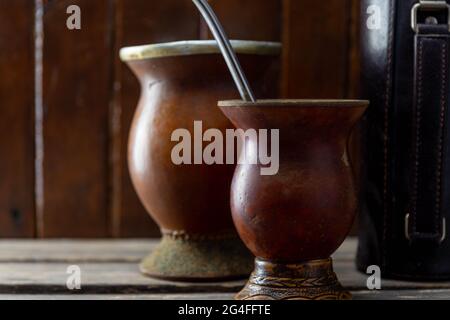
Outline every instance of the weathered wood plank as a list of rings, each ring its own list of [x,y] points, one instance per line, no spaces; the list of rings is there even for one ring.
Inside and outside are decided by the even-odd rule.
[[[96,241],[84,240],[38,240],[34,241],[20,240],[8,241],[4,240],[0,242],[0,262],[18,262],[22,263],[31,262],[45,262],[49,263],[54,262],[103,262],[133,262],[137,263],[156,246],[158,240],[100,240]]]
[[[41,166],[36,172],[38,181],[42,181],[38,191],[42,196],[38,208],[38,237],[105,237],[109,235],[107,210],[108,190],[108,113],[111,94],[112,64],[113,46],[111,28],[113,13],[112,0],[63,0],[49,2],[45,1],[43,20],[43,33],[44,39],[43,56],[43,138]],[[82,9],[81,30],[67,30],[66,25],[67,14],[66,10],[69,5],[77,5]]]
[[[367,280],[370,275],[367,275],[356,270],[355,263],[352,261],[341,261],[339,260],[334,262],[334,269],[339,279],[344,286],[351,290],[367,290]],[[395,290],[418,289],[450,289],[450,282],[420,282],[402,281],[383,279],[381,281],[381,285],[384,290]]]
[[[187,293],[183,294],[96,294],[56,294],[52,295],[48,294],[0,294],[0,300],[185,300],[189,301],[200,300],[233,300],[234,293]],[[352,292],[354,300],[450,300],[450,290],[405,290],[399,291],[385,290],[383,291],[364,291]]]
[[[225,1],[221,0],[210,0],[209,2],[218,16],[228,36],[234,39],[272,41],[280,41],[281,36],[282,14],[282,0],[229,0]],[[212,36],[202,18],[202,37],[212,38]]]
[[[112,185],[111,191],[112,231],[114,237],[136,237],[159,236],[159,230],[142,205],[132,185],[127,166],[127,156],[128,138],[131,124],[138,101],[140,92],[140,87],[136,78],[125,64],[119,61],[118,51],[120,47],[172,41],[197,39],[199,32],[199,17],[194,5],[189,1],[169,0],[159,1],[137,0],[118,0],[117,4],[116,21],[116,45],[115,96],[111,121],[112,143],[111,141]]]
[[[348,62],[349,60],[348,70],[347,93],[346,98],[354,99],[358,99],[360,96],[360,65],[361,61],[360,48],[360,24],[361,4],[360,0],[351,0],[351,15],[349,23],[350,33],[349,44],[349,55]]]
[[[10,295],[0,294],[0,300],[186,300],[190,301],[197,300],[233,300],[234,293],[204,293],[198,294],[192,293],[190,294],[116,294],[118,295],[108,294],[97,295],[89,294],[67,294],[65,295],[61,294],[57,295],[41,294],[37,294],[33,295],[29,294],[18,294]]]
[[[111,299],[117,298],[121,295],[129,295],[129,298],[140,296],[144,299],[152,299],[165,294],[168,299],[176,299],[171,294],[189,294],[218,293],[235,293],[243,286],[245,280],[239,281],[212,283],[183,283],[158,280],[145,277],[140,274],[138,268],[138,262],[144,256],[156,245],[157,240],[97,241],[68,240],[60,241],[53,240],[31,241],[21,241],[0,241],[0,294],[57,294],[62,295],[71,293],[65,285],[68,276],[66,272],[68,265],[75,264],[80,266],[82,274],[82,289],[80,293],[93,295],[100,294],[109,295]],[[382,291],[368,291],[366,284],[368,275],[357,272],[352,258],[356,245],[355,239],[350,239],[344,243],[335,255],[335,270],[342,284],[353,292],[356,299],[413,299],[417,294],[417,297],[438,299],[448,297],[450,290],[450,282],[417,282],[382,280]]]
[[[0,114],[0,237],[35,237],[34,187],[34,77],[33,73],[34,67],[34,1],[24,0],[9,1],[1,0],[0,7]]]
[[[353,299],[356,300],[450,300],[450,290],[375,290],[373,291],[363,291],[353,292]]]
[[[139,262],[141,258],[150,253],[158,243],[159,239],[135,239],[133,240],[30,240],[4,240],[0,241],[0,262],[121,262]],[[335,261],[353,261],[357,244],[355,239],[350,239],[344,243],[334,255]]]
[[[348,22],[351,14],[350,6],[351,0],[330,0],[326,1],[306,0],[283,0],[283,45],[284,49],[283,70],[283,95],[288,98],[343,98],[347,93],[350,26]]]
[[[108,293],[112,294],[125,293],[169,293],[234,292],[240,289],[243,285],[245,281],[238,281],[215,283],[185,283],[164,281],[148,278],[140,274],[136,263],[78,263],[81,270],[81,277],[82,293]],[[0,266],[0,293],[58,293],[60,294],[71,293],[66,287],[67,276],[67,267],[71,264],[63,263],[2,263]]]
[[[222,299],[232,299],[233,293],[238,291],[245,281],[217,283],[179,283],[156,280],[144,277],[138,271],[137,262],[156,244],[156,240],[100,241],[4,241],[0,242],[0,262],[10,259],[17,261],[51,261],[52,263],[37,262],[33,263],[0,263],[0,297],[8,299],[13,293],[15,298],[24,299],[31,298],[26,294],[41,294],[42,299],[182,299]],[[364,299],[446,299],[450,297],[450,283],[416,283],[386,280],[382,281],[383,291],[367,291],[366,286],[367,276],[355,271],[353,262],[350,258],[356,247],[356,241],[352,239],[345,242],[335,255],[335,270],[344,286],[352,290],[355,300]],[[67,266],[72,263],[79,265],[82,271],[82,295],[65,295],[70,293],[65,287]],[[112,261],[122,261],[122,263],[112,263]],[[35,300],[40,297],[32,295]],[[84,261],[98,261],[89,263]]]

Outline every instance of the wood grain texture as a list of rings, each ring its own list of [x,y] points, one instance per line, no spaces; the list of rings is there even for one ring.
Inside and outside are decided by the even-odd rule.
[[[112,61],[113,49],[111,26],[113,15],[113,0],[83,0],[63,1],[50,1],[45,4],[43,22],[44,43],[43,58],[43,163],[42,167],[43,195],[38,235],[42,237],[103,237],[109,235],[107,209],[108,191],[108,112],[111,94]],[[67,30],[66,25],[66,8],[73,3],[81,8],[82,30]]]
[[[198,300],[202,301],[223,300],[233,301],[234,293],[185,293],[183,294],[52,294],[0,294],[0,300],[180,300],[193,301]],[[391,290],[384,290],[380,291],[352,291],[354,301],[363,300],[448,300],[450,297],[450,290],[405,290],[401,291]]]
[[[262,1],[258,0],[210,0],[209,2],[219,18],[228,36],[233,39],[250,40],[275,41],[280,41],[281,36],[282,0],[266,0]],[[202,37],[213,38],[207,27],[206,23],[201,18],[201,33]]]
[[[306,0],[283,0],[283,44],[284,48],[283,69],[283,82],[282,87],[283,95],[288,98],[342,98],[346,96],[348,91],[347,86],[348,74],[351,8],[351,0],[330,0],[326,1]]]
[[[35,233],[34,204],[34,108],[34,79],[33,75],[34,59],[34,2],[27,0],[18,0],[14,1],[0,0],[0,107],[0,237],[33,237]],[[10,29],[14,25],[14,31]]]
[[[352,99],[356,99],[360,98],[360,69],[361,65],[360,42],[360,24],[361,4],[360,0],[351,0],[351,14],[349,23],[350,33],[349,37],[348,56],[348,84],[346,98]]]
[[[435,290],[437,289],[425,290],[419,289],[417,290],[387,290],[365,291],[352,292],[354,300],[450,300],[450,290]]]
[[[137,240],[63,240],[59,239],[57,240],[35,240],[31,241],[27,240],[0,241],[0,262],[28,263],[37,262],[44,262],[49,263],[58,262],[63,263],[82,262],[86,263],[95,262],[120,262],[139,263],[142,258],[155,248],[157,242],[149,239]]]
[[[88,294],[97,293],[113,294],[148,293],[196,293],[219,292],[236,292],[244,285],[244,281],[208,283],[186,283],[158,280],[146,277],[140,274],[137,263],[77,263],[81,271],[82,290],[80,293]],[[1,263],[0,268],[0,293],[14,293],[18,294],[35,293],[46,293],[59,294],[70,293],[66,286],[68,263]]]
[[[17,263],[34,262],[106,262],[138,262],[156,247],[158,240],[150,239],[107,240],[6,240],[0,241],[0,262],[13,262]],[[356,241],[346,241],[338,250],[334,256],[340,261],[353,261],[356,250]]]
[[[360,97],[360,46],[360,7],[361,5],[360,0],[351,0],[351,14],[349,23],[350,33],[349,38],[348,53],[347,80],[344,87],[346,91],[345,98],[352,99],[359,99]],[[349,155],[354,166],[354,172],[356,173],[355,180],[360,185],[362,184],[361,175],[362,165],[361,167],[362,149],[362,136],[363,132],[360,123],[355,128],[350,139],[349,146]],[[358,235],[359,225],[359,220],[357,215],[351,233],[352,237]]]
[[[29,299],[31,294],[37,299],[149,299],[153,300],[168,299],[172,300],[185,299],[189,300],[232,299],[233,295],[242,287],[245,281],[239,281],[215,283],[178,283],[151,279],[143,276],[138,272],[137,262],[140,256],[144,256],[156,244],[155,240],[141,240],[113,241],[90,241],[68,240],[61,242],[55,240],[35,241],[0,241],[0,299]],[[366,285],[367,276],[356,271],[353,258],[357,244],[355,239],[349,238],[334,255],[335,270],[343,285],[351,290],[355,300],[394,299],[406,300],[417,299],[450,299],[450,282],[413,282],[382,280],[382,290],[368,291]],[[82,291],[73,295],[66,289],[65,282],[67,278],[66,269],[71,264],[78,264],[82,271]]]
[[[197,300],[201,301],[210,300],[233,300],[234,293],[185,293],[183,294],[52,294],[54,295],[46,294],[0,294],[0,300],[52,300],[56,301],[61,300],[125,300],[182,300],[193,301]]]
[[[199,30],[199,17],[195,8],[190,1],[169,0],[161,1],[133,0],[118,0],[116,19],[116,59],[115,88],[116,92],[112,123],[113,142],[112,157],[113,168],[111,206],[113,226],[112,224],[112,232],[115,237],[126,237],[159,236],[159,231],[156,225],[151,219],[139,200],[132,185],[128,170],[127,157],[128,138],[131,124],[138,101],[140,92],[140,87],[137,79],[126,65],[118,60],[118,51],[121,47],[182,40],[198,39]]]

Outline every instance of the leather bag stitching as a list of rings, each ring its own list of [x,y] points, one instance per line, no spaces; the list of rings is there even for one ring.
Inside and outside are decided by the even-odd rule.
[[[390,1],[388,28],[389,28],[388,37],[388,49],[387,56],[388,54],[385,98],[384,117],[384,159],[383,203],[384,218],[383,221],[383,237],[382,264],[384,268],[386,268],[387,260],[388,243],[387,239],[388,235],[388,227],[390,231],[390,220],[388,216],[388,209],[387,202],[388,194],[387,190],[388,184],[388,144],[389,122],[389,116],[388,112],[391,99],[391,90],[392,78],[391,74],[392,70],[393,54],[393,50],[394,30],[393,23],[395,7],[395,0]]]
[[[445,88],[447,87],[447,45],[445,41],[441,47],[441,93],[440,102],[441,106],[440,119],[440,135],[438,151],[438,165],[436,193],[436,201],[435,230],[436,234],[440,234],[441,230],[440,226],[441,220],[440,214],[441,212],[441,191],[442,171],[443,143],[445,111],[446,99],[446,92]]]
[[[417,233],[417,226],[416,219],[417,209],[418,187],[419,171],[420,161],[419,157],[421,137],[421,112],[423,96],[423,92],[422,88],[423,82],[423,40],[420,36],[418,39],[419,44],[418,61],[418,80],[417,91],[416,114],[416,134],[414,164],[414,182],[412,202],[412,212],[415,214],[412,214],[411,225],[413,233]]]

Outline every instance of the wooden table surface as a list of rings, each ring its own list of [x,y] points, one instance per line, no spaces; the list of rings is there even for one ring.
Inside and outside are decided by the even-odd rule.
[[[243,286],[244,281],[213,283],[180,283],[156,280],[142,276],[138,270],[138,262],[155,247],[157,240],[145,239],[147,240],[103,240],[99,241],[67,240],[0,240],[0,299],[184,299],[195,300],[212,299],[216,300],[232,299],[234,294]],[[366,284],[368,276],[355,271],[354,257],[357,243],[355,239],[348,239],[334,255],[334,264],[335,270],[343,285],[352,291],[355,299],[450,299],[450,282],[419,283],[387,280],[382,280],[382,290],[368,291]],[[78,265],[81,270],[82,291],[71,291],[66,288],[67,268],[71,265]]]

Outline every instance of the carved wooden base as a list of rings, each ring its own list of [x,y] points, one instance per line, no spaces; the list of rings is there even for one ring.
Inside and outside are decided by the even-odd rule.
[[[245,287],[236,297],[237,300],[348,300],[352,298],[351,294],[342,287],[337,278],[333,270],[331,259],[309,261],[304,263],[294,264],[278,264],[256,258],[255,263],[255,269]]]
[[[152,254],[147,257],[141,262],[140,267],[141,272],[146,275],[155,278],[177,281],[214,281],[238,279],[246,278],[251,272],[253,264],[253,258],[251,254],[245,247],[236,234],[226,234],[211,236],[186,234],[182,232],[174,232],[170,233],[164,233],[163,238]]]

